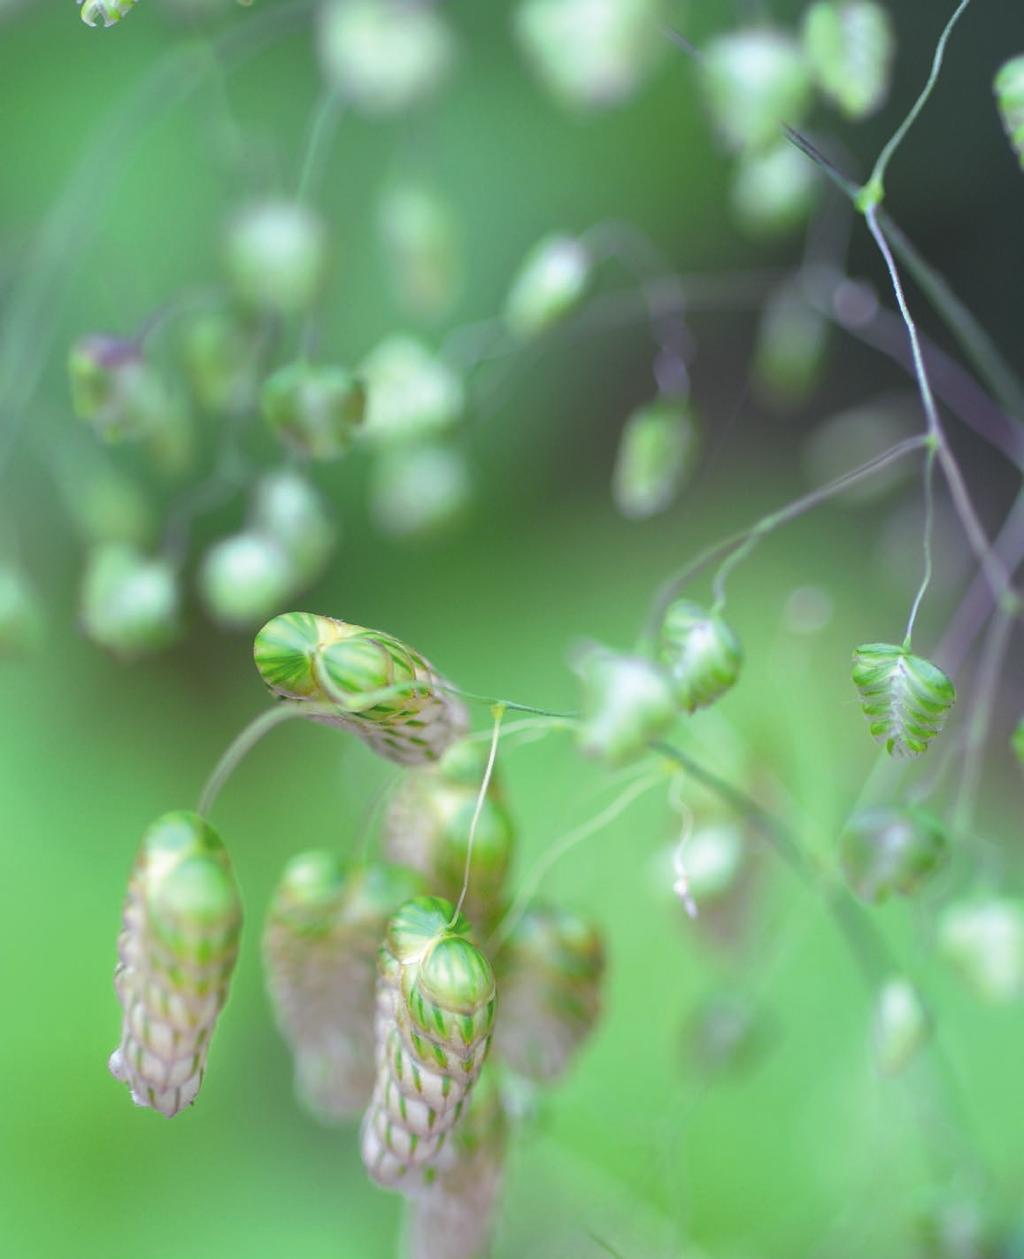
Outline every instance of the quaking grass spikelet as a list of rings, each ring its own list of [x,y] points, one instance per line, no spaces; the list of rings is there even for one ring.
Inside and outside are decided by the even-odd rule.
[[[295,612],[274,617],[257,634],[254,646],[255,663],[266,685],[279,696],[318,706],[331,705],[335,711],[316,718],[353,732],[378,754],[401,765],[421,765],[435,761],[469,728],[465,706],[450,693],[450,688],[425,658],[391,635],[321,615]]]
[[[419,896],[402,907],[390,922],[380,954],[376,1020],[377,1082],[362,1127],[362,1157],[368,1173],[380,1185],[412,1194],[433,1180],[439,1171],[454,1164],[454,1148],[445,1146],[478,1078],[490,1045],[495,1006],[495,978],[489,962],[469,938],[469,925],[447,900]]]
[[[172,1117],[193,1102],[202,1082],[210,1040],[218,1014],[225,1002],[236,957],[242,918],[241,903],[227,852],[215,831],[197,814],[182,811],[165,814],[146,833],[129,885],[114,985],[123,1010],[122,1040],[110,1059],[110,1072],[129,1087],[135,1103]]]
[[[922,755],[942,729],[949,711],[957,698],[953,683],[942,670],[924,658],[912,654],[907,647],[881,643],[858,646],[853,656],[853,680],[861,697],[863,711],[868,720],[871,734],[884,745],[891,756],[898,758]]]
[[[311,851],[295,856],[286,867],[271,903],[263,938],[263,953],[268,989],[279,1028],[294,1055],[296,1093],[315,1116],[326,1122],[340,1122],[359,1114],[370,1099],[374,1077],[374,1017],[377,951],[388,920],[400,904],[420,890],[417,875],[400,867],[375,864],[349,870],[331,852]]]

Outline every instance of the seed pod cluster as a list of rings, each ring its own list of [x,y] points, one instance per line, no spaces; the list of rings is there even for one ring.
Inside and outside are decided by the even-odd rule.
[[[194,1101],[202,1082],[211,1035],[225,1001],[236,958],[243,911],[228,855],[216,832],[195,813],[175,812],[161,817],[146,833],[129,885],[114,983],[123,1012],[121,1042],[109,1060],[111,1073],[130,1088],[135,1103],[172,1117]]]
[[[274,894],[263,937],[263,951],[268,990],[280,1031],[294,1054],[296,1092],[313,1113],[324,1122],[339,1122],[360,1113],[370,1099],[374,1077],[374,1047],[373,1036],[377,953],[387,922],[400,905],[420,890],[415,873],[399,867],[375,864],[349,871],[330,852],[312,851],[295,856],[288,864]]]
[[[463,741],[452,746],[434,767],[410,771],[390,801],[384,829],[384,846],[389,858],[421,873],[430,892],[449,899],[458,899],[465,878],[470,834],[488,758],[485,744]],[[489,934],[505,906],[505,887],[515,850],[516,831],[496,776],[492,775],[475,827],[464,912],[476,930],[484,935]]]
[[[490,1047],[495,1007],[495,978],[489,962],[469,938],[469,925],[447,900],[421,896],[404,904],[390,921],[380,953],[376,1019],[377,1081],[362,1127],[362,1157],[368,1172],[380,1185],[412,1192],[434,1180],[438,1172],[453,1164],[454,1149],[445,1145],[465,1106]]]
[[[924,753],[933,739],[941,732],[949,711],[956,699],[955,687],[945,673],[926,659],[912,654],[907,647],[874,642],[857,648],[853,656],[853,680],[861,697],[863,711],[868,720],[871,733],[894,758],[913,757]]]
[[[464,705],[448,693],[445,683],[425,659],[401,641],[385,633],[313,613],[286,613],[272,619],[257,634],[254,646],[255,663],[266,685],[278,695],[311,705],[317,719],[351,731],[384,758],[405,765],[421,765],[437,760],[447,748],[467,731],[468,720]]]
[[[601,937],[595,926],[575,914],[552,906],[538,905],[527,910],[504,947],[498,961],[501,1001],[495,1034],[495,1048],[498,1058],[519,1074],[540,1083],[551,1083],[564,1073],[577,1050],[595,1026],[601,1010],[601,989],[606,957]]]

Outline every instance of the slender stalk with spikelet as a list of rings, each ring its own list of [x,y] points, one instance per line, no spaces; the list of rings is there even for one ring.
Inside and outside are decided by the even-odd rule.
[[[241,903],[227,852],[215,831],[197,814],[182,811],[165,814],[147,831],[129,885],[114,983],[123,1011],[122,1040],[110,1059],[111,1074],[129,1086],[134,1102],[171,1118],[194,1101],[202,1082],[210,1040],[218,1014],[224,1004],[236,958],[242,918]]]

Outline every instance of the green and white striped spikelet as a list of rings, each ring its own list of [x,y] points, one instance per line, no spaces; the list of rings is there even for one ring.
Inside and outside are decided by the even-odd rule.
[[[720,616],[686,600],[677,600],[666,611],[659,634],[658,657],[671,674],[679,703],[689,712],[711,705],[736,683],[743,663],[743,653],[739,639],[731,628]]]
[[[430,893],[457,900],[465,877],[469,837],[488,758],[488,749],[483,743],[464,740],[451,746],[435,767],[409,771],[390,801],[384,825],[384,848],[389,859],[421,872]],[[493,772],[474,832],[464,913],[477,931],[487,936],[504,910],[507,877],[515,851],[516,832],[496,776]]]
[[[353,732],[382,757],[403,765],[422,765],[435,761],[469,728],[467,711],[426,659],[391,635],[317,614],[296,612],[273,617],[257,634],[254,646],[255,663],[266,685],[278,695],[314,706],[332,706],[333,712],[312,714],[317,719]]]
[[[495,1031],[495,1053],[515,1072],[539,1083],[550,1083],[563,1074],[577,1050],[596,1025],[601,1010],[605,955],[602,938],[596,927],[579,916],[556,907],[534,905],[521,919],[496,962],[503,996]]]
[[[483,1259],[487,1255],[501,1191],[508,1134],[508,1123],[501,1095],[498,1068],[490,1062],[485,1067],[471,1097],[466,1112],[452,1133],[453,1164],[410,1200],[407,1227],[407,1253],[410,1259]]]
[[[370,1176],[381,1185],[413,1194],[454,1163],[456,1148],[445,1143],[462,1114],[490,1046],[495,1008],[495,978],[486,956],[469,940],[469,923],[442,898],[418,897],[406,903],[390,921],[379,956],[376,1023],[377,1081],[362,1126],[362,1158]]]
[[[882,107],[888,94],[895,43],[891,20],[886,9],[872,0],[819,0],[806,13],[803,26],[803,45],[809,67],[819,89],[850,119],[861,119],[869,116]]]
[[[263,953],[268,990],[280,1031],[294,1054],[296,1092],[312,1113],[325,1122],[339,1122],[359,1114],[370,1100],[374,1079],[374,1020],[377,952],[387,924],[397,907],[420,890],[416,874],[398,867],[375,864],[349,871],[332,853],[316,850],[298,855],[289,862],[276,889],[264,930]]]
[[[994,81],[994,90],[1003,126],[1023,169],[1024,167],[1024,53],[1016,56],[1002,66]]]
[[[853,681],[860,694],[863,711],[868,720],[871,734],[884,745],[891,756],[899,758],[922,755],[942,729],[949,711],[956,699],[955,686],[943,671],[928,661],[911,653],[907,647],[881,643],[858,646],[853,655]]]
[[[116,24],[134,8],[136,0],[77,0],[81,7],[81,17],[83,22],[90,27],[104,26],[109,27]]]
[[[228,854],[216,832],[198,814],[184,811],[165,814],[147,830],[128,888],[114,985],[123,1010],[122,1041],[109,1060],[110,1072],[129,1087],[135,1103],[172,1117],[193,1102],[199,1090],[215,1021],[226,999],[237,953],[243,911]]]

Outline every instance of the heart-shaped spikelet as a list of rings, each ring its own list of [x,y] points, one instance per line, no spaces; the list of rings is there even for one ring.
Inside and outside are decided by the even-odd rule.
[[[912,654],[907,647],[881,643],[858,646],[853,655],[853,681],[858,690],[871,733],[894,758],[913,757],[924,753],[933,739],[940,733],[956,697],[954,685],[944,672],[926,659]]]
[[[389,924],[379,956],[376,1038],[378,1072],[374,1093],[362,1124],[362,1157],[369,1174],[383,1186],[414,1193],[450,1163],[447,1141],[477,1080],[490,1045],[495,1005],[495,979],[488,960],[469,938],[469,924],[446,899],[421,896],[405,903]]]
[[[147,831],[130,880],[114,984],[123,1010],[122,1040],[110,1059],[111,1074],[129,1086],[134,1102],[172,1117],[194,1101],[202,1081],[211,1034],[225,1001],[236,958],[242,918],[241,904],[228,854],[216,832],[197,814],[182,811],[165,814]]]

